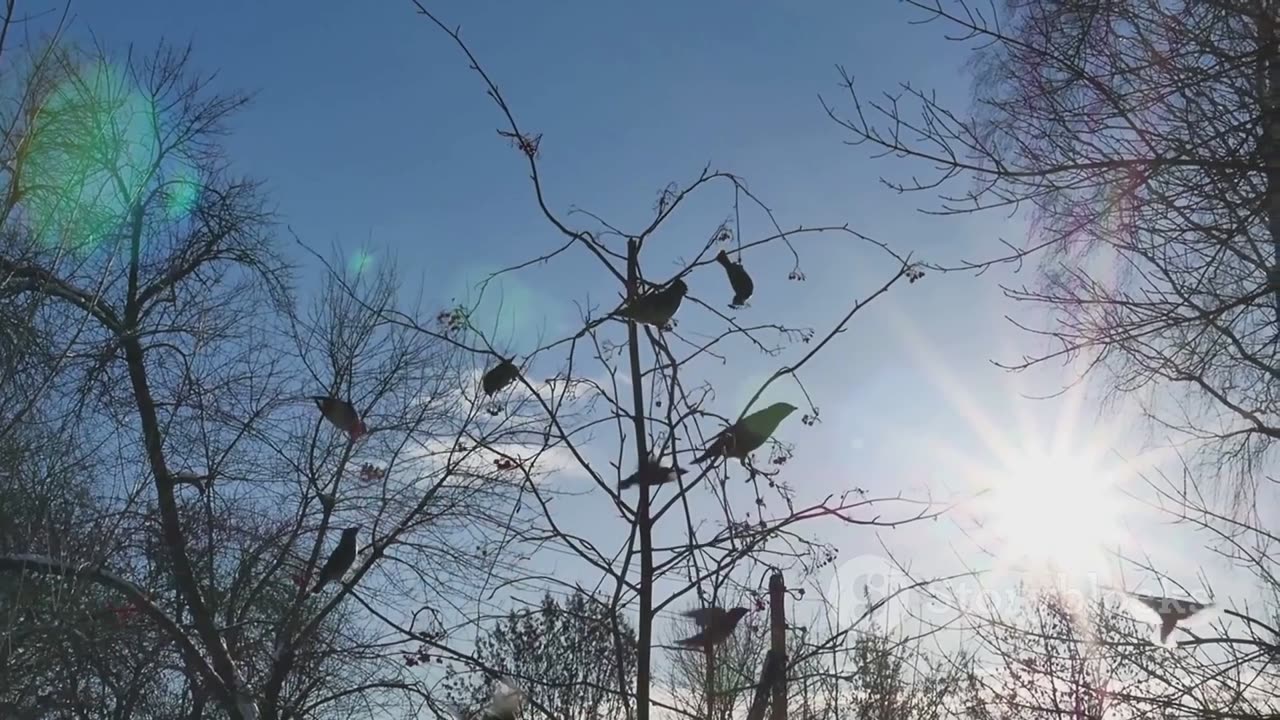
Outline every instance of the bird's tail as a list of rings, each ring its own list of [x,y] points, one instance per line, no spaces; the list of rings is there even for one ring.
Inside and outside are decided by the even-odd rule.
[[[619,491],[625,490],[638,485],[639,483],[639,474],[620,480],[617,487]]]
[[[1158,644],[1165,647],[1175,647],[1177,642],[1170,642],[1170,636],[1176,628],[1177,622],[1174,618],[1164,617],[1162,620],[1159,636],[1159,640]]]

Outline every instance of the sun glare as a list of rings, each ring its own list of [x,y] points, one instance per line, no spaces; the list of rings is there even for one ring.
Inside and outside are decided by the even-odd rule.
[[[1120,450],[1130,443],[1138,409],[1116,404],[1105,418],[1083,410],[1086,393],[1080,388],[1056,394],[1049,405],[1028,401],[1006,404],[981,396],[998,388],[985,388],[982,395],[956,376],[930,338],[916,330],[910,318],[904,314],[892,327],[899,331],[906,347],[928,375],[934,389],[946,398],[965,428],[959,432],[945,432],[924,441],[932,458],[965,486],[963,492],[972,499],[962,505],[960,524],[979,549],[995,558],[996,566],[982,569],[1013,576],[1045,589],[1080,591],[1087,597],[1119,581],[1117,570],[1121,557],[1138,550],[1129,530],[1145,512],[1123,490],[1167,457],[1168,449],[1149,448],[1135,454]],[[1037,396],[1060,382],[1053,377],[1037,382],[1020,375],[998,390]],[[1078,373],[1069,368],[1062,377],[1073,383]],[[965,562],[976,568],[984,564],[965,557]],[[963,558],[968,549],[955,549]]]
[[[1123,541],[1121,503],[1111,472],[1087,453],[1070,454],[1048,451],[1028,451],[1006,459],[1007,466],[994,473],[978,504],[979,519],[998,547],[999,558],[1008,565],[1035,573],[1045,573],[1075,582],[1083,580],[1102,581],[1108,566],[1108,550],[1115,550]]]

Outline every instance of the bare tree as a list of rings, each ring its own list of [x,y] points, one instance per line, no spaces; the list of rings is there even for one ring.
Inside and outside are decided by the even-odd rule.
[[[666,662],[668,675],[665,680],[673,705],[689,716],[726,720],[744,715],[746,707],[750,705],[761,664],[760,660],[768,649],[769,633],[768,623],[760,621],[747,621],[724,643],[709,653],[693,648],[672,652]],[[689,634],[686,627],[673,628],[669,645]]]
[[[924,275],[909,258],[845,226],[784,228],[738,176],[709,170],[661,190],[649,221],[627,232],[585,210],[570,217],[551,209],[539,171],[540,137],[521,130],[513,110],[456,32],[436,22],[465,53],[500,111],[502,136],[522,156],[543,216],[564,242],[494,275],[525,272],[574,250],[616,283],[620,302],[584,307],[580,327],[516,353],[460,306],[440,313],[402,305],[395,274],[331,270],[318,296],[300,302],[275,240],[277,227],[258,184],[234,175],[219,140],[245,96],[216,94],[190,67],[189,51],[170,48],[120,59],[55,43],[34,62],[6,124],[4,205],[0,207],[0,303],[27,313],[14,327],[39,338],[44,355],[16,370],[27,403],[0,409],[0,439],[45,416],[59,417],[83,447],[96,510],[114,519],[96,535],[76,529],[85,551],[67,556],[24,545],[0,555],[3,577],[65,581],[76,590],[72,611],[93,607],[125,622],[124,631],[94,639],[104,655],[72,672],[93,686],[69,699],[88,714],[109,694],[121,717],[225,717],[247,720],[445,711],[432,667],[457,663],[496,679],[504,669],[478,655],[468,636],[503,612],[492,598],[510,587],[569,588],[571,580],[529,568],[537,553],[550,550],[597,575],[615,660],[606,703],[642,720],[667,703],[654,695],[658,620],[693,607],[731,607],[760,592],[758,577],[778,569],[803,579],[831,565],[835,552],[803,530],[810,521],[885,528],[941,514],[938,504],[848,490],[806,499],[783,479],[791,448],[772,435],[794,404],[776,405],[767,431],[750,424],[762,398],[787,383],[802,409],[781,436],[821,415],[801,380],[810,359],[834,344],[871,301]],[[740,306],[751,293],[722,249],[752,268],[788,267],[791,280],[804,280],[795,243],[824,235],[860,242],[883,264],[884,278],[812,330],[749,317]],[[540,481],[566,464],[590,478],[593,493],[622,520],[606,537],[590,537],[555,509],[559,490]],[[659,265],[652,239],[690,200],[722,189],[727,219]],[[775,359],[775,369],[745,406],[714,412],[715,376],[745,351]],[[345,572],[312,590],[341,529],[356,527],[360,551]],[[318,416],[311,395],[348,400],[368,432],[342,432]],[[639,309],[675,294],[685,310],[661,313]],[[663,470],[643,473],[631,491],[621,482],[652,457]],[[34,651],[47,668],[67,644]],[[529,698],[535,712],[560,716],[543,698]],[[635,616],[634,646],[621,618]]]
[[[1049,344],[1011,367],[1021,369],[1052,359],[1079,359],[1086,372],[1105,368],[1111,391],[1139,399],[1157,426],[1203,446],[1210,469],[1232,468],[1238,481],[1228,487],[1247,499],[1263,455],[1276,437],[1277,310],[1280,306],[1277,267],[1280,244],[1280,76],[1274,0],[1169,3],[1153,0],[975,3],[956,1],[906,3],[975,46],[974,111],[946,107],[931,93],[904,84],[901,92],[867,100],[846,74],[849,103],[827,105],[828,113],[851,133],[851,142],[926,163],[936,175],[889,185],[901,191],[941,192],[940,214],[1025,209],[1032,228],[1026,243],[998,259],[952,267],[979,269],[1036,255],[1041,260],[1037,283],[1005,289],[1009,296],[1050,310],[1051,324],[1031,330]],[[953,180],[973,183],[950,191]]]
[[[1024,210],[1031,225],[1027,240],[999,258],[937,268],[976,271],[1033,257],[1041,264],[1034,284],[1004,289],[1008,296],[1049,310],[1048,326],[1029,327],[1048,347],[1009,366],[1020,370],[1054,359],[1079,360],[1083,375],[1103,379],[1112,396],[1137,399],[1157,430],[1200,450],[1176,478],[1152,480],[1144,496],[1232,564],[1257,574],[1252,609],[1220,597],[1228,622],[1180,643],[1180,654],[1160,654],[1111,601],[1091,610],[1086,623],[1048,605],[1023,624],[990,614],[971,631],[990,639],[1004,665],[990,698],[1013,697],[996,716],[1100,715],[1098,678],[1108,678],[1107,702],[1155,716],[1250,717],[1272,715],[1275,581],[1270,569],[1270,487],[1262,484],[1276,432],[1277,343],[1280,314],[1280,5],[1270,0],[1172,3],[1148,0],[977,3],[907,1],[909,5],[975,47],[973,108],[949,108],[927,91],[903,85],[900,92],[869,100],[846,73],[847,103],[827,103],[828,114],[850,132],[850,143],[926,165],[937,174],[890,185],[900,191],[939,194],[939,214]],[[1175,579],[1138,558],[1121,558],[1150,579],[1177,587]]]
[[[511,611],[506,618],[496,622],[478,642],[474,652],[475,658],[488,669],[516,683],[536,701],[564,720],[603,720],[618,716],[622,709],[618,694],[613,690],[619,670],[615,666],[615,626],[622,636],[624,647],[631,650],[623,658],[634,663],[634,636],[625,617],[610,618],[604,613],[609,605],[578,590],[561,601],[548,592],[537,609]],[[451,680],[455,705],[466,708],[483,706],[491,696],[490,682],[471,673],[455,675]],[[625,667],[620,670],[626,676],[633,674],[633,667]]]
[[[791,715],[808,720],[834,720],[838,718],[924,720],[957,717],[955,702],[962,696],[961,685],[971,653],[965,648],[947,653],[925,645],[928,635],[885,630],[877,624],[874,610],[868,614],[866,623],[848,623],[834,627],[812,623],[793,632],[789,679]]]
[[[976,717],[1003,718],[1099,718],[1130,714],[1157,717],[1246,718],[1272,716],[1275,712],[1276,675],[1265,652],[1260,654],[1246,636],[1233,635],[1225,624],[1183,641],[1175,652],[1151,644],[1151,626],[1136,621],[1122,598],[1110,597],[1097,600],[1087,616],[1068,608],[1050,594],[1031,599],[1024,613],[994,607],[977,618],[969,636],[982,645],[981,661],[972,664],[960,704]]]
[[[4,702],[65,701],[89,717],[292,718],[417,706],[427,697],[395,650],[436,630],[425,608],[463,602],[470,587],[458,578],[481,577],[504,533],[519,532],[522,520],[512,512],[519,486],[487,447],[520,448],[520,419],[495,421],[467,398],[472,378],[449,344],[379,319],[398,289],[392,274],[336,275],[313,302],[296,303],[290,270],[275,250],[273,221],[257,183],[234,176],[219,144],[231,116],[246,104],[244,95],[218,95],[190,67],[190,51],[169,47],[121,59],[56,43],[33,64],[5,130],[9,155],[0,227],[0,303],[28,311],[14,327],[39,339],[34,360],[19,356],[12,385],[24,393],[0,409],[0,440],[20,438],[42,423],[58,431],[52,438],[83,450],[61,458],[83,474],[71,485],[93,496],[73,508],[95,520],[57,525],[37,544],[26,520],[0,556],[0,576],[46,593],[30,602],[59,613],[52,642],[6,649],[59,672],[34,679],[56,685],[69,676],[68,697],[20,696],[24,685],[5,685]],[[319,595],[310,591],[341,527],[360,525],[360,553],[347,574]],[[352,398],[373,430],[358,444],[320,418],[309,395]],[[35,631],[44,619],[20,612],[6,617],[22,634]],[[33,475],[41,456],[17,457],[9,479]],[[91,650],[101,657],[66,662],[57,654]],[[56,607],[47,602],[50,593],[67,595]]]
[[[762,591],[755,579],[779,567],[800,577],[820,571],[835,558],[832,549],[802,532],[803,523],[818,520],[871,527],[890,526],[938,514],[942,507],[897,496],[874,499],[856,488],[806,501],[782,477],[791,447],[772,437],[777,421],[755,442],[726,429],[764,407],[761,398],[786,384],[804,406],[791,426],[812,425],[821,417],[802,381],[803,369],[816,354],[830,347],[867,305],[895,287],[917,281],[924,273],[908,258],[844,225],[784,228],[739,176],[705,168],[690,181],[661,189],[648,221],[627,230],[585,209],[565,214],[553,208],[541,167],[543,136],[525,128],[499,87],[456,31],[417,2],[418,12],[456,43],[497,108],[498,135],[512,146],[529,178],[542,217],[563,243],[512,262],[477,287],[481,299],[505,276],[531,272],[576,252],[616,287],[619,299],[581,306],[581,322],[569,332],[517,348],[478,322],[474,304],[441,315],[446,328],[415,322],[409,313],[387,310],[379,318],[450,343],[471,357],[484,375],[486,413],[507,420],[526,444],[503,465],[521,479],[533,524],[514,536],[522,547],[550,550],[597,577],[611,614],[633,613],[636,630],[635,676],[620,671],[612,688],[629,716],[647,720],[654,708],[701,717],[694,709],[672,707],[652,691],[660,677],[655,629],[661,616],[696,607],[731,607]],[[827,235],[862,243],[883,263],[885,279],[824,322],[823,330],[789,327],[769,320],[766,306],[745,310],[739,307],[750,293],[738,270],[784,267],[791,281],[805,280],[795,243]],[[556,489],[534,481],[535,460],[554,456],[591,481],[591,492],[621,520],[615,533],[590,533],[556,511]],[[715,384],[711,378],[745,351],[776,359],[776,368],[745,406],[714,413]],[[728,220],[708,229],[704,238],[679,244],[674,255],[654,248],[653,238],[694,199],[721,191]],[[458,617],[455,626],[427,644],[429,651],[496,676],[498,670],[475,656],[460,629],[479,626],[491,612],[486,608]],[[495,563],[494,585],[571,589],[570,580]],[[552,718],[558,714],[533,697],[532,710]],[[614,633],[619,656],[627,652],[620,633]],[[490,452],[501,451],[489,440],[475,440]],[[651,458],[652,468],[632,477]]]

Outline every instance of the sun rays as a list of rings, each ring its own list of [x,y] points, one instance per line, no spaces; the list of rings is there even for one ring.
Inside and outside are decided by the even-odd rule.
[[[1119,555],[1135,549],[1136,544],[1128,529],[1140,507],[1124,492],[1127,485],[1161,457],[1156,451],[1125,459],[1115,448],[1126,444],[1138,420],[1118,411],[1105,418],[1082,407],[1084,392],[1079,388],[1052,400],[993,401],[997,393],[977,391],[971,383],[961,383],[931,341],[917,333],[908,318],[895,325],[914,360],[920,364],[931,386],[959,416],[963,430],[925,441],[924,454],[946,471],[960,493],[972,499],[962,504],[956,522],[983,551],[995,560],[995,572],[1071,590],[1096,589],[1113,581]],[[1002,377],[1000,397],[1028,390],[1018,375]],[[969,551],[956,548],[958,554],[968,556]]]
[[[1015,451],[1000,454],[992,467],[974,466],[971,479],[982,494],[973,504],[974,515],[982,527],[982,534],[996,545],[997,556],[1005,566],[1029,571],[1034,575],[1046,573],[1074,583],[1091,580],[1106,580],[1109,553],[1127,542],[1123,527],[1123,501],[1115,486],[1116,467],[1105,462],[1095,447],[1046,447],[1033,437],[1024,437]]]

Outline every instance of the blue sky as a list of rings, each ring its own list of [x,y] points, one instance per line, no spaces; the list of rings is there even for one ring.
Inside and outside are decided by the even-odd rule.
[[[931,89],[960,109],[969,95],[961,47],[940,40],[941,27],[907,25],[916,16],[896,2],[831,0],[708,0],[654,3],[584,1],[510,3],[473,1],[432,3],[446,23],[457,24],[528,130],[543,133],[542,164],[553,209],[586,208],[628,228],[643,222],[661,186],[695,177],[704,164],[740,174],[787,226],[844,223],[926,260],[951,261],[999,252],[998,235],[1016,240],[1020,225],[999,216],[935,218],[915,212],[932,197],[897,195],[877,182],[881,174],[901,179],[924,169],[850,148],[818,103],[819,92],[846,109],[834,65],[844,64],[868,94],[896,90],[899,81]],[[494,133],[502,119],[453,43],[403,2],[182,2],[77,3],[73,36],[92,31],[107,48],[148,47],[159,38],[193,43],[196,66],[217,73],[216,87],[257,92],[255,101],[236,121],[228,149],[237,169],[265,180],[282,218],[313,248],[371,252],[376,263],[395,262],[411,289],[421,284],[426,300],[444,304],[485,272],[552,248],[560,240],[538,216],[519,154]],[[870,307],[807,373],[825,421],[812,430],[792,420],[781,435],[799,446],[788,476],[810,501],[849,484],[880,493],[965,490],[965,483],[928,448],[940,442],[985,458],[968,404],[1012,439],[1050,430],[1064,403],[1023,400],[1017,392],[1053,390],[1057,371],[1019,380],[991,365],[990,359],[1012,360],[1040,348],[1034,339],[1011,328],[1004,315],[1029,315],[1002,298],[996,284],[1010,276],[997,271],[985,276],[948,275],[901,287]],[[802,248],[807,283],[787,283],[785,254],[751,265],[759,287],[750,312],[822,327],[880,282],[888,268],[865,249],[831,238]],[[575,256],[507,281],[502,290],[551,335],[573,324],[575,299],[611,303],[615,292],[582,256]],[[727,212],[722,202],[696,205],[653,242],[651,269],[693,252]],[[957,537],[948,522],[898,530],[885,540],[930,562],[945,562]],[[773,363],[744,357],[717,410],[730,415]],[[851,555],[879,552],[876,536],[867,530],[824,526],[821,531]],[[518,352],[536,335],[524,327],[511,335]],[[1085,406],[1080,423],[1091,427],[1095,411]]]

